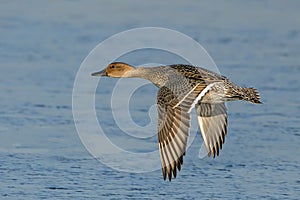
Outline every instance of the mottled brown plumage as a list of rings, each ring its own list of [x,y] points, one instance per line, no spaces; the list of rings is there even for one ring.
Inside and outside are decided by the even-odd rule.
[[[190,127],[190,110],[195,107],[202,136],[209,156],[217,157],[225,141],[225,137],[227,133],[227,110],[225,105],[225,101],[244,100],[254,103],[261,103],[258,92],[253,88],[243,88],[236,85],[225,77],[218,74],[202,68],[189,65],[176,65],[162,66],[147,68],[140,67],[136,68],[125,63],[117,62],[109,64],[106,69],[92,74],[94,76],[125,77],[137,77],[149,80],[159,88],[157,98],[158,120],[158,139],[163,177],[165,181],[167,177],[171,181],[172,177],[176,178],[178,169],[179,172],[183,163],[183,156],[185,156]]]

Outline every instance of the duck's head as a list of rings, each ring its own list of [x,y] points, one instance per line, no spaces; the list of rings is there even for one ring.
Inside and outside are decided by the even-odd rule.
[[[118,78],[123,77],[128,77],[130,73],[129,72],[135,69],[134,67],[128,64],[121,62],[114,62],[110,64],[104,69],[104,70],[90,74],[93,76],[105,76]]]

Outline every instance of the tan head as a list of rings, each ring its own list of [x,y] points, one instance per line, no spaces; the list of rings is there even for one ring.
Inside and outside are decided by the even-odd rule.
[[[120,78],[121,77],[128,77],[128,72],[129,72],[135,69],[134,67],[128,64],[121,62],[115,62],[110,64],[103,70],[98,72],[92,73],[92,76],[104,76]]]

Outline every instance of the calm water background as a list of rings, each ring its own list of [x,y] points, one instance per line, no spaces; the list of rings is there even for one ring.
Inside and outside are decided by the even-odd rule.
[[[0,199],[121,199],[130,198],[211,199],[298,199],[300,195],[300,124],[300,88],[300,24],[299,1],[251,1],[247,2],[233,1],[227,4],[220,2],[214,4],[195,1],[158,1],[143,3],[136,1],[112,2],[108,1],[2,1],[0,8],[0,107]],[[185,158],[183,169],[172,183],[162,181],[161,170],[140,174],[120,172],[107,167],[92,157],[86,150],[80,141],[74,126],[72,115],[72,89],[76,73],[82,61],[93,47],[113,34],[132,28],[144,26],[159,26],[173,29],[183,32],[199,42],[206,48],[217,64],[221,72],[235,82],[243,86],[256,86],[260,91],[264,104],[257,106],[243,102],[229,103],[229,119],[228,136],[220,157],[199,159],[198,154],[199,147],[202,142],[200,135],[195,139]],[[148,121],[147,106],[155,103],[156,89],[150,85],[137,91],[133,98],[132,117],[137,124],[145,125]],[[133,64],[162,61],[169,63],[177,62],[176,58],[165,56],[156,52],[141,52],[133,56],[125,56],[124,60]],[[102,122],[102,126],[110,130],[108,136],[120,144],[126,144],[127,137],[118,136],[119,130],[108,115]],[[105,106],[109,104],[109,100],[97,103],[97,111],[110,113]],[[110,90],[111,80],[105,80],[107,88],[98,88],[97,96]],[[156,138],[150,138],[147,142],[151,150],[157,148]],[[144,151],[143,147],[137,143],[135,151]],[[148,105],[143,106],[146,99]]]

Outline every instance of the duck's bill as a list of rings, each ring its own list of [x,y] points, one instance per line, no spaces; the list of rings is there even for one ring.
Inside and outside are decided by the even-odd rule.
[[[104,68],[104,70],[90,74],[93,76],[107,76],[106,70]]]

